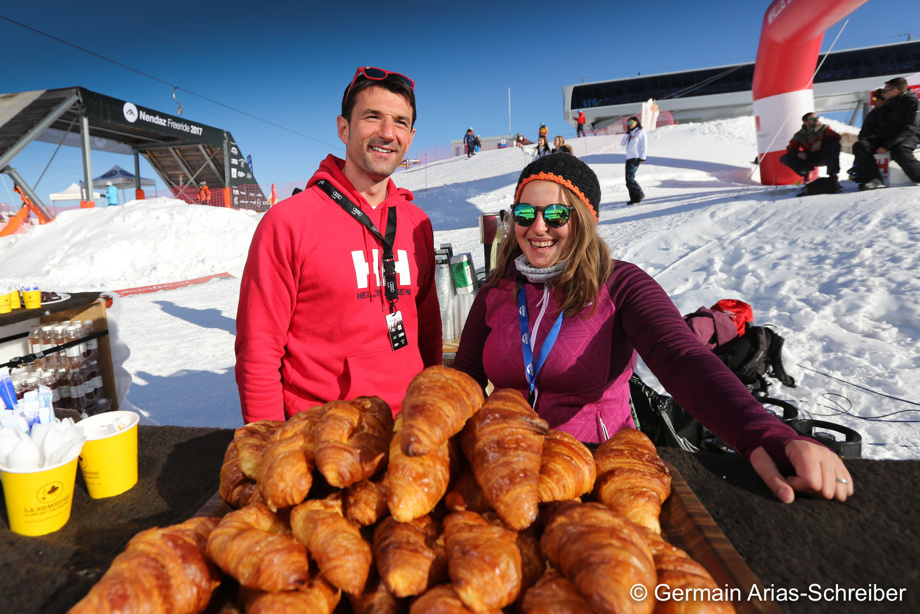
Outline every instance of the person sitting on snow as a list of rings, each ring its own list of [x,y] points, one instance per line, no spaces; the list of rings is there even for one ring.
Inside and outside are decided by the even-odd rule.
[[[892,160],[898,164],[911,181],[920,183],[920,162],[915,155],[915,150],[920,139],[920,112],[918,112],[918,96],[909,89],[906,79],[899,77],[886,82],[882,94],[886,101],[881,114],[875,135],[875,140],[860,140],[853,146],[853,152],[858,168],[866,173],[859,186],[859,190],[869,190],[886,187],[875,161],[874,155],[889,153]]]
[[[794,134],[787,148],[787,153],[780,158],[780,162],[790,168],[804,179],[818,166],[827,166],[827,175],[836,181],[840,170],[839,160],[841,149],[841,136],[835,132],[828,126],[819,122],[815,112],[810,112],[803,115],[803,128]]]

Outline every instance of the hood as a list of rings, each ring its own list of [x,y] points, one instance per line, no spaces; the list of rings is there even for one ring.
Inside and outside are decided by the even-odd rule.
[[[341,192],[348,195],[355,203],[361,205],[366,204],[366,200],[358,193],[343,172],[345,161],[329,153],[321,163],[319,168],[308,181],[307,188],[312,187],[319,179],[326,179]],[[382,204],[386,205],[389,200],[395,197],[401,197],[410,202],[415,198],[409,190],[402,188],[397,188],[392,179],[388,179],[387,194],[386,200]]]

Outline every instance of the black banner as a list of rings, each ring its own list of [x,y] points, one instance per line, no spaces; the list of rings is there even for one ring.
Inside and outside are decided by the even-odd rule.
[[[150,131],[157,134],[218,147],[223,147],[224,131],[216,128],[193,122],[117,99],[80,88],[80,92],[86,115],[91,122],[96,119]]]

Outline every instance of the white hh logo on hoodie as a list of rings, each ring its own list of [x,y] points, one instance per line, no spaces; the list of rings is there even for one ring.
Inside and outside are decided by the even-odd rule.
[[[371,270],[365,259],[363,250],[351,251],[356,277],[357,289],[367,289],[369,277],[373,273],[375,280],[374,287],[382,287],[380,259],[380,250],[373,248],[373,266]],[[408,286],[412,284],[410,268],[408,264],[409,260],[406,250],[395,250],[395,261],[398,284],[400,286]]]

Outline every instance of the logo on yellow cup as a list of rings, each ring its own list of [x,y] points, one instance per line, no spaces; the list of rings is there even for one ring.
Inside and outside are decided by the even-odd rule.
[[[59,481],[55,481],[44,485],[39,489],[36,495],[37,500],[43,503],[50,503],[55,501],[63,495],[64,491],[63,483]]]

